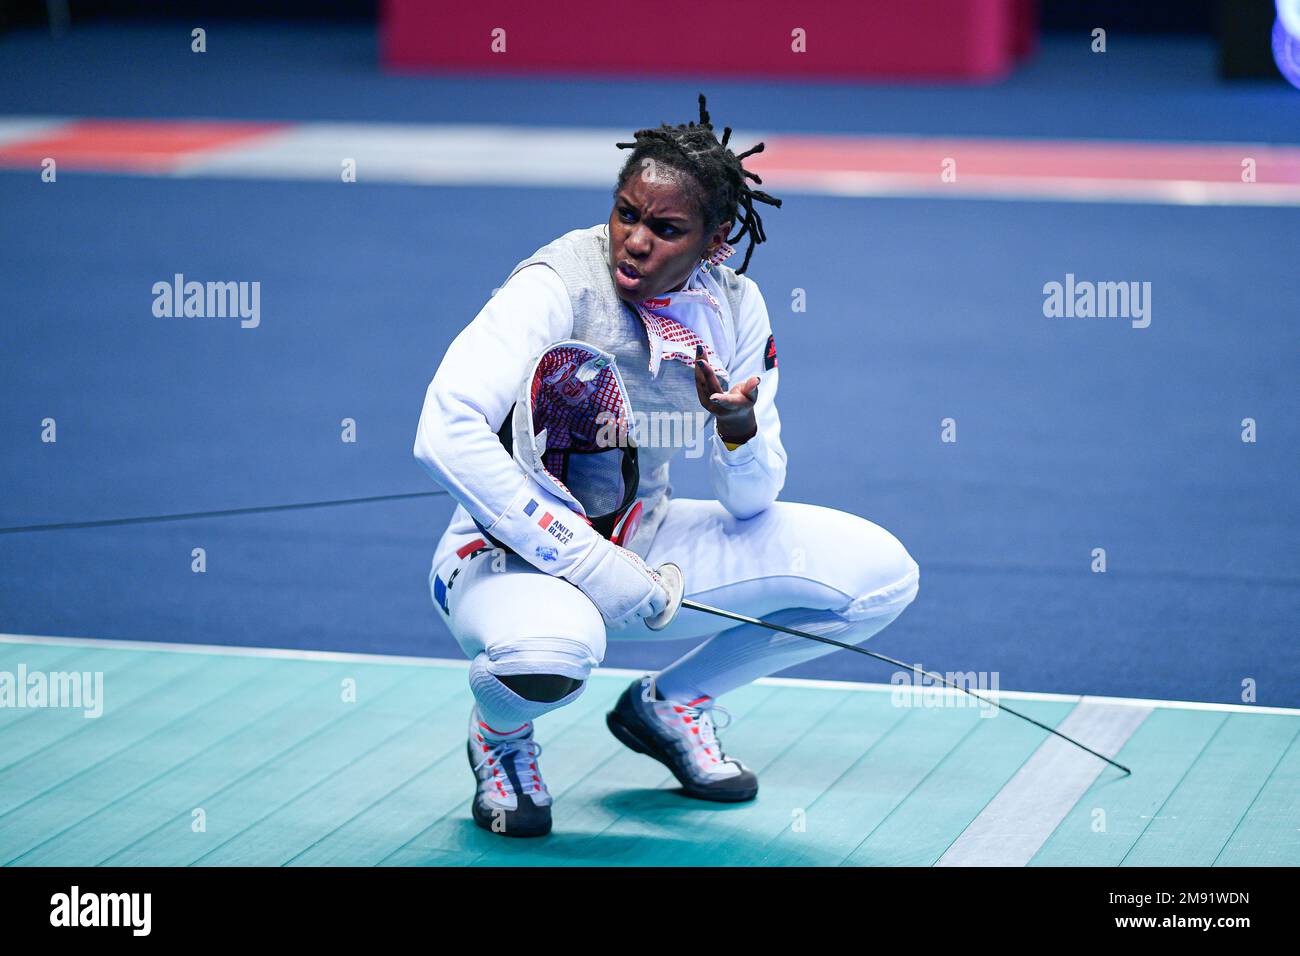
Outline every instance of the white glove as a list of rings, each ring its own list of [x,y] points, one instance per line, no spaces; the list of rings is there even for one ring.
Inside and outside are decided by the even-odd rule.
[[[668,606],[670,598],[655,572],[637,555],[602,538],[598,538],[588,554],[563,576],[586,594],[600,612],[609,627],[621,630],[632,621],[656,616]]]
[[[638,555],[608,541],[529,475],[525,480],[513,502],[486,530],[539,570],[563,578],[578,587],[593,602],[609,627],[620,630],[633,620],[654,618],[674,602],[657,573],[649,568]],[[674,606],[658,625],[663,626],[677,612]],[[680,572],[675,593],[680,597]]]

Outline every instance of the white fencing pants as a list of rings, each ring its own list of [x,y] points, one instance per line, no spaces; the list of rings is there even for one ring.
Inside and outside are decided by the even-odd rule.
[[[645,558],[653,568],[670,561],[683,569],[687,598],[852,643],[867,640],[895,619],[917,595],[919,566],[891,533],[867,520],[832,508],[780,501],[752,518],[736,520],[715,500],[673,499]],[[483,537],[460,509],[438,547],[430,578],[436,608],[471,661],[470,681],[485,720],[515,726],[576,699],[582,688],[555,702],[521,699],[494,677],[525,674],[557,674],[582,681],[603,658],[607,631],[598,610],[576,586],[532,567],[516,556],[472,546]],[[658,674],[656,685],[665,697],[682,700],[719,696],[759,678],[834,651],[834,647],[751,625],[726,626],[717,616],[683,609],[666,629],[654,633],[639,622],[608,634],[612,639],[698,639],[702,643]]]

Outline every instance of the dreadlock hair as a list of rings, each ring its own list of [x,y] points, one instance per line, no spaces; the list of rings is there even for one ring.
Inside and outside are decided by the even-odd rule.
[[[616,193],[647,159],[690,173],[697,186],[690,190],[709,232],[725,221],[740,222],[740,230],[726,241],[733,245],[749,233],[750,241],[742,264],[736,273],[743,274],[749,264],[755,245],[766,241],[762,220],[754,206],[755,201],[780,208],[782,201],[760,190],[751,189],[746,179],[762,184],[760,177],[742,166],[742,159],[765,150],[762,142],[739,155],[727,148],[732,130],[726,126],[720,142],[716,136],[706,106],[706,97],[702,92],[699,96],[699,121],[671,126],[665,123],[656,128],[637,130],[633,142],[615,144],[620,149],[634,149],[618,175]]]

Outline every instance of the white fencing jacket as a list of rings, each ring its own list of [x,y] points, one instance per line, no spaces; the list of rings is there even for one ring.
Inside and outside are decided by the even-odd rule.
[[[511,409],[530,364],[551,344],[574,337],[615,353],[635,414],[648,416],[648,435],[643,434],[638,453],[641,475],[639,494],[644,510],[641,528],[628,547],[644,557],[664,515],[670,494],[669,462],[680,453],[708,454],[712,492],[730,513],[741,520],[758,514],[775,500],[785,481],[786,460],[775,401],[779,377],[768,311],[756,283],[715,260],[696,269],[682,290],[644,302],[638,310],[618,299],[608,267],[607,227],[599,225],[565,234],[520,263],[473,320],[452,342],[427,390],[414,446],[415,457],[460,505],[449,528],[466,527],[468,515],[527,558],[510,538],[514,525],[502,520],[532,480],[505,450],[496,433]],[[693,336],[702,341],[724,387],[760,375],[756,407],[757,435],[732,450],[718,437],[712,417],[700,405],[694,387]],[[550,566],[535,562],[541,569],[562,575],[567,562]],[[683,349],[683,335],[693,344]]]

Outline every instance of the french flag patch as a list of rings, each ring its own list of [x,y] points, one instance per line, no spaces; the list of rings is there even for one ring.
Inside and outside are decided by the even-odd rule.
[[[534,513],[538,506],[538,504],[534,499],[530,499],[524,510],[525,515],[530,516]]]
[[[554,519],[551,513],[547,512],[539,519],[538,523],[541,528],[546,529],[551,524]]]

